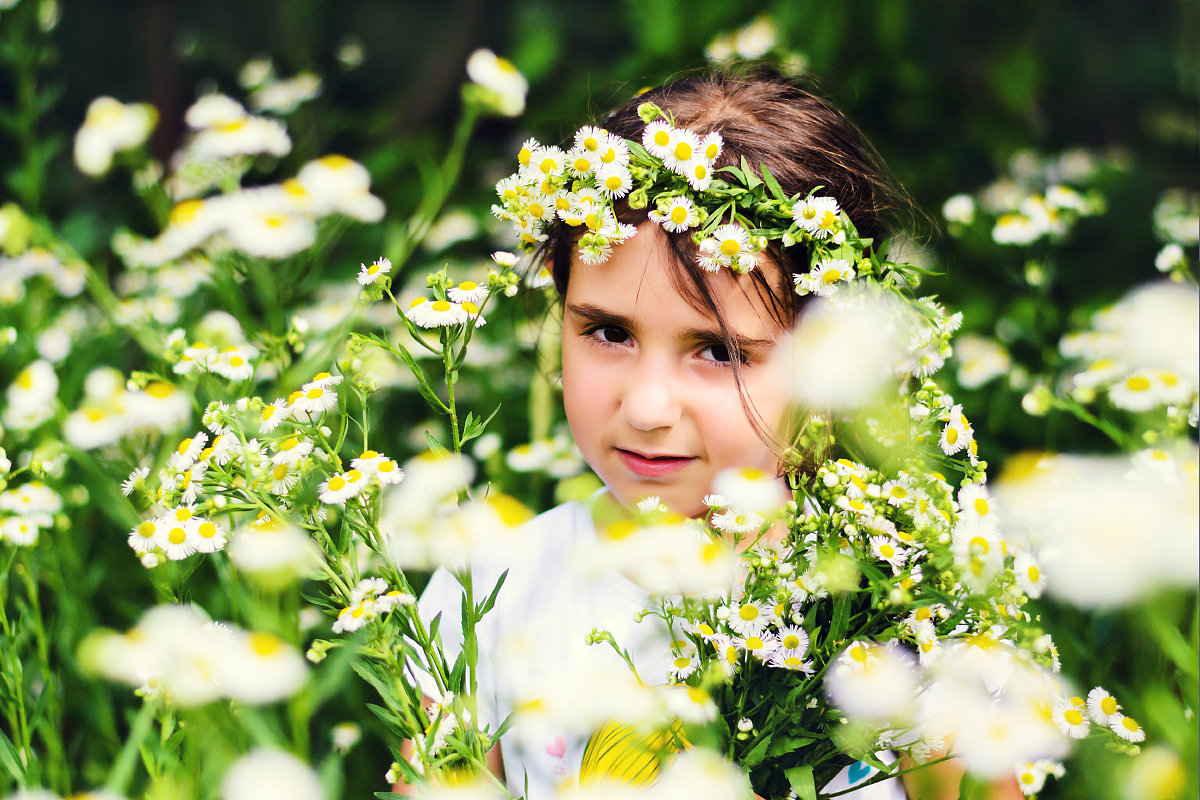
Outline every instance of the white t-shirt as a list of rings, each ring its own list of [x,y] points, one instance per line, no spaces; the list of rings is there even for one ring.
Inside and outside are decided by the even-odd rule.
[[[657,616],[635,623],[635,615],[647,606],[648,594],[618,571],[587,574],[567,568],[573,553],[584,552],[597,536],[588,503],[569,502],[547,511],[527,524],[528,546],[513,563],[472,564],[475,602],[484,600],[505,568],[510,570],[494,607],[475,628],[479,646],[477,698],[481,723],[494,730],[513,708],[505,696],[505,680],[496,674],[496,647],[513,636],[535,632],[541,664],[549,679],[554,671],[599,665],[605,669],[628,671],[626,663],[607,645],[588,645],[587,636],[595,628],[607,629],[632,655],[641,679],[648,684],[666,683],[670,664],[669,634]],[[557,787],[577,780],[587,737],[541,730],[502,738],[502,751],[507,784],[512,794],[538,800],[552,797]],[[434,573],[418,604],[423,620],[442,613],[440,632],[448,662],[452,664],[462,647],[461,620],[462,589],[452,574],[442,569]],[[889,780],[848,795],[859,800],[902,800],[905,796],[898,780]],[[844,770],[824,790],[840,791],[869,778],[877,771],[860,762]],[[425,693],[435,695],[429,685]]]

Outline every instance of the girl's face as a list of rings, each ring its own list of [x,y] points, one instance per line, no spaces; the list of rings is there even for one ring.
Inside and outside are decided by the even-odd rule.
[[[609,260],[596,266],[573,262],[565,300],[562,360],[566,420],[585,459],[621,503],[628,506],[653,494],[677,512],[696,517],[706,511],[703,502],[718,471],[747,465],[774,473],[778,462],[770,447],[758,437],[745,410],[715,318],[691,306],[672,284],[669,244],[654,224],[643,224],[637,235],[615,249]],[[725,269],[710,277],[711,290],[721,304],[730,333],[741,344],[743,363],[741,374],[745,394],[769,431],[777,429],[787,405],[782,359],[769,359],[776,339],[784,332],[754,291],[743,292],[732,274]],[[777,265],[759,262],[760,268],[778,273]],[[780,278],[768,272],[773,285]]]

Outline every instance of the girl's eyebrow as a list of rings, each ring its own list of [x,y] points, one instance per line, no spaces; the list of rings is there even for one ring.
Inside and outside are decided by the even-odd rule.
[[[591,304],[568,304],[564,307],[570,313],[594,324],[605,324],[632,330],[636,327],[632,319],[624,315],[612,312]],[[772,347],[776,343],[774,339],[758,339],[731,332],[730,339],[739,350],[749,350]],[[724,343],[718,330],[692,328],[684,332],[684,337],[695,341]]]

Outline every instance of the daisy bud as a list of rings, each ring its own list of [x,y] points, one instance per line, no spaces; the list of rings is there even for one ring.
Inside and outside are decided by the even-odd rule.
[[[661,109],[656,105],[652,103],[643,103],[638,106],[637,113],[639,117],[644,123],[648,124],[659,118],[662,114]]]
[[[628,195],[627,200],[629,207],[633,209],[645,209],[648,205],[648,194],[644,186]]]

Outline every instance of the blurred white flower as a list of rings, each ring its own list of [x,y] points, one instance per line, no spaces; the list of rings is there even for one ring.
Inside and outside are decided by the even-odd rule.
[[[221,784],[221,800],[324,800],[325,796],[316,772],[291,754],[278,750],[266,748],[257,748],[234,763],[227,772]]]
[[[897,646],[860,641],[851,643],[837,658],[824,683],[830,698],[849,719],[879,724],[903,724],[913,711],[918,692],[918,675],[914,659]]]
[[[968,225],[973,222],[975,215],[975,203],[973,198],[966,194],[958,194],[949,198],[944,202],[942,210],[944,217],[950,222]]]
[[[290,114],[303,104],[319,96],[322,88],[321,78],[311,71],[303,71],[291,78],[272,81],[260,81],[250,98],[251,105],[258,111],[268,111],[279,114]]]
[[[994,492],[1005,537],[1030,550],[1043,571],[1047,592],[1084,607],[1109,608],[1134,601],[1162,586],[1193,586],[1200,578],[1200,549],[1196,533],[1199,523],[1197,508],[1197,452],[1195,444],[1178,444],[1175,469],[1165,468],[1169,476],[1139,470],[1137,458],[1076,456],[1023,457],[1005,471]]]
[[[90,104],[84,124],[76,134],[74,152],[76,163],[81,171],[91,176],[101,176],[109,170],[114,153],[140,146],[145,141],[157,120],[157,111],[149,104],[124,104],[111,97],[98,97]]]
[[[229,557],[237,569],[270,586],[283,586],[299,578],[309,576],[317,572],[322,561],[322,555],[316,545],[306,533],[289,523],[281,521],[267,521],[244,526],[236,532],[229,547]]]
[[[955,359],[958,363],[957,381],[965,388],[977,388],[996,378],[1007,374],[1012,366],[1012,360],[1006,348],[994,340],[970,334],[966,334],[954,339]]]
[[[792,333],[775,348],[774,358],[784,358],[792,397],[804,407],[841,409],[857,407],[872,400],[895,374],[904,354],[900,343],[907,341],[911,327],[907,313],[895,299],[863,293],[850,293],[844,290],[835,297],[815,299],[806,306]]]
[[[525,78],[509,60],[499,57],[489,49],[480,49],[473,52],[468,59],[466,67],[468,75],[474,83],[486,90],[491,107],[501,114],[507,116],[519,116],[524,110],[528,83]]]

